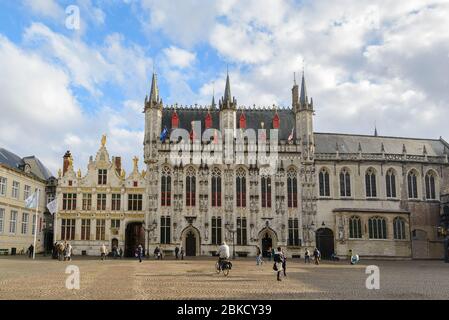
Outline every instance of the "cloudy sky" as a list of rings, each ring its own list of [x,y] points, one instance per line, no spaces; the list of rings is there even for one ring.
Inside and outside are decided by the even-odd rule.
[[[290,106],[293,72],[301,72],[304,63],[309,95],[313,96],[316,110],[315,130],[319,132],[334,132],[372,134],[376,122],[380,135],[449,139],[449,1],[416,0],[400,1],[343,0],[339,1],[251,0],[141,0],[28,0],[14,1],[2,0],[0,7],[0,145],[22,156],[36,154],[55,174],[61,165],[61,158],[66,150],[71,150],[75,159],[75,167],[85,171],[88,157],[97,153],[102,133],[108,134],[108,149],[111,155],[121,155],[128,170],[134,154],[142,158],[144,118],[142,112],[145,95],[149,93],[151,74],[156,69],[164,104],[209,104],[215,88],[216,100],[222,95],[227,65],[231,79],[231,89],[239,105]],[[80,11],[80,28],[72,28],[73,17],[72,4]]]

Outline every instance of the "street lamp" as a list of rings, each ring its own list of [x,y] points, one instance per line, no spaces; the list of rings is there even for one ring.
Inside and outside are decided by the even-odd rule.
[[[232,234],[233,244],[233,261],[235,258],[235,239],[234,234],[235,236],[236,230],[232,227],[234,227],[232,223],[231,225],[229,222],[226,222],[225,227],[229,233],[230,232]]]
[[[443,213],[440,218],[441,224],[440,230],[442,235],[445,236],[444,243],[444,251],[445,251],[444,255],[444,259],[446,263],[449,263],[449,207],[445,206],[447,207],[444,207]]]

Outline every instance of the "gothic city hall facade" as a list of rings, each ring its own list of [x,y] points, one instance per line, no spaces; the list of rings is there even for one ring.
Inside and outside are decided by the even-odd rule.
[[[291,90],[292,102],[289,108],[240,107],[231,93],[231,84],[228,74],[224,93],[217,105],[213,97],[211,105],[204,107],[165,106],[159,94],[157,78],[153,73],[150,95],[145,98],[144,110],[145,124],[143,159],[145,168],[140,169],[137,156],[131,174],[123,171],[121,157],[109,155],[104,135],[96,156],[90,158],[86,172],[75,172],[72,155],[68,151],[64,156],[57,187],[58,207],[55,226],[55,240],[71,242],[75,255],[99,255],[101,245],[122,248],[126,256],[133,256],[135,249],[140,243],[150,255],[158,245],[166,255],[173,255],[176,247],[183,247],[187,256],[212,256],[222,242],[226,241],[237,256],[255,256],[258,246],[265,255],[270,248],[283,247],[289,257],[303,256],[305,248],[320,248],[323,259],[334,255],[345,258],[351,250],[363,258],[428,259],[443,257],[443,238],[437,233],[443,199],[447,194],[449,145],[442,139],[403,138],[379,136],[376,131],[373,135],[359,135],[313,132],[315,105],[307,93],[304,73],[299,86],[295,82]]]

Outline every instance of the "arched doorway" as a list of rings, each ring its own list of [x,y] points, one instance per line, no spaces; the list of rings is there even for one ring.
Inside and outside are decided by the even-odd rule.
[[[332,230],[328,228],[321,228],[316,231],[316,246],[321,253],[322,260],[323,259],[330,259],[331,256],[334,252],[334,235]]]
[[[111,242],[111,249],[117,248],[118,250],[118,243],[119,245],[118,239],[114,238],[113,238]]]
[[[134,223],[129,223],[126,228],[125,239],[125,256],[128,257],[133,257],[136,249],[139,245],[140,244],[145,248],[145,235],[143,226],[141,222],[132,222]]]
[[[271,249],[276,247],[277,243],[277,237],[275,231],[268,227],[266,227],[259,232],[259,237],[258,235],[260,246],[261,244],[260,249],[261,247],[263,257],[267,257],[270,250]]]
[[[185,252],[186,256],[196,256],[201,254],[200,247],[200,234],[198,230],[194,227],[190,226],[183,230],[181,234],[182,244],[185,249]]]
[[[191,230],[187,233],[186,238],[186,256],[196,256],[196,237],[194,233]]]

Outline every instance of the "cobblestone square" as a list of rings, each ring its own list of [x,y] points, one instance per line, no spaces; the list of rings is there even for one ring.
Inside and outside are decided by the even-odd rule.
[[[99,261],[99,259],[75,257],[71,262],[61,262],[40,256],[35,262],[23,257],[1,257],[0,262],[0,299],[140,299],[343,299],[449,299],[449,265],[439,261],[376,261],[366,260],[353,267],[344,261],[338,262],[324,262],[318,266],[304,264],[302,260],[294,259],[288,260],[287,275],[281,282],[277,281],[270,261],[258,267],[253,259],[243,258],[233,261],[234,266],[228,277],[215,273],[214,268],[215,259],[209,258],[199,258],[180,261],[172,260],[145,260],[141,263],[132,259]],[[380,270],[380,290],[367,290],[365,284],[368,275],[364,273],[367,265],[377,265]],[[68,276],[65,272],[68,265],[74,265],[80,268],[80,290],[68,290],[65,285]]]

